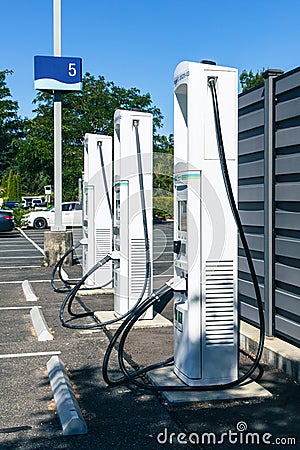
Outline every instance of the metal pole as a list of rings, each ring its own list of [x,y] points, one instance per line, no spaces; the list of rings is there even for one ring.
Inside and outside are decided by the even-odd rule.
[[[54,32],[54,56],[61,56],[61,0],[53,0],[53,12]]]
[[[54,95],[54,203],[55,209],[54,226],[51,227],[51,231],[65,231],[66,227],[62,225],[62,151],[62,134],[61,130],[62,114],[62,107],[61,92],[55,90]],[[53,0],[54,45],[54,56],[61,56],[61,0]]]

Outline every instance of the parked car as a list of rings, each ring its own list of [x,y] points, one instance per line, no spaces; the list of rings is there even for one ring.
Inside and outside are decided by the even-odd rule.
[[[14,219],[12,211],[8,210],[2,210],[1,208],[0,213],[0,232],[6,231],[10,231],[14,229],[15,225],[14,223]]]
[[[9,200],[3,203],[5,204],[3,206],[6,208],[12,209],[18,207],[20,204],[20,202],[12,200]]]
[[[53,225],[54,225],[55,208],[53,207],[45,211],[37,211],[26,214],[24,218],[26,226],[38,229],[44,229]],[[62,202],[62,224],[66,226],[82,226],[82,205],[78,202]]]
[[[33,199],[32,202],[32,208],[35,209],[47,209],[47,203],[42,201],[43,200],[37,199]]]

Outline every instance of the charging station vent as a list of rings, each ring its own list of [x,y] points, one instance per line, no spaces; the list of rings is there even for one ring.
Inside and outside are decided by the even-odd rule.
[[[206,278],[206,286],[205,291],[206,295],[205,310],[205,327],[206,331],[205,335],[206,345],[215,345],[234,344],[234,280],[233,261],[207,261],[205,272]]]
[[[146,267],[145,269],[146,261],[145,244],[144,239],[131,239],[130,251],[131,259],[131,278],[130,282],[131,286],[131,294],[137,297],[141,294],[144,284]]]
[[[96,261],[98,261],[102,258],[104,257],[111,252],[111,246],[110,242],[111,238],[110,233],[111,233],[109,229],[96,229]]]

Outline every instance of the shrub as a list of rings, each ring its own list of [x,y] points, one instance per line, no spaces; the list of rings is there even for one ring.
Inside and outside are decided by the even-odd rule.
[[[158,217],[166,219],[167,218],[173,218],[173,197],[171,196],[162,196],[158,197],[153,197],[153,211],[154,217]]]
[[[23,211],[25,210],[19,207],[18,208],[14,208],[13,211],[14,219],[16,226],[21,227],[26,224],[24,220],[23,217],[27,212],[28,211]]]

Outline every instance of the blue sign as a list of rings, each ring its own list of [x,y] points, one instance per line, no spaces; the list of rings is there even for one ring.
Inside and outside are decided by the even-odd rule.
[[[43,91],[79,91],[82,87],[82,59],[75,57],[44,56],[43,56],[34,56],[34,85],[35,89]]]

